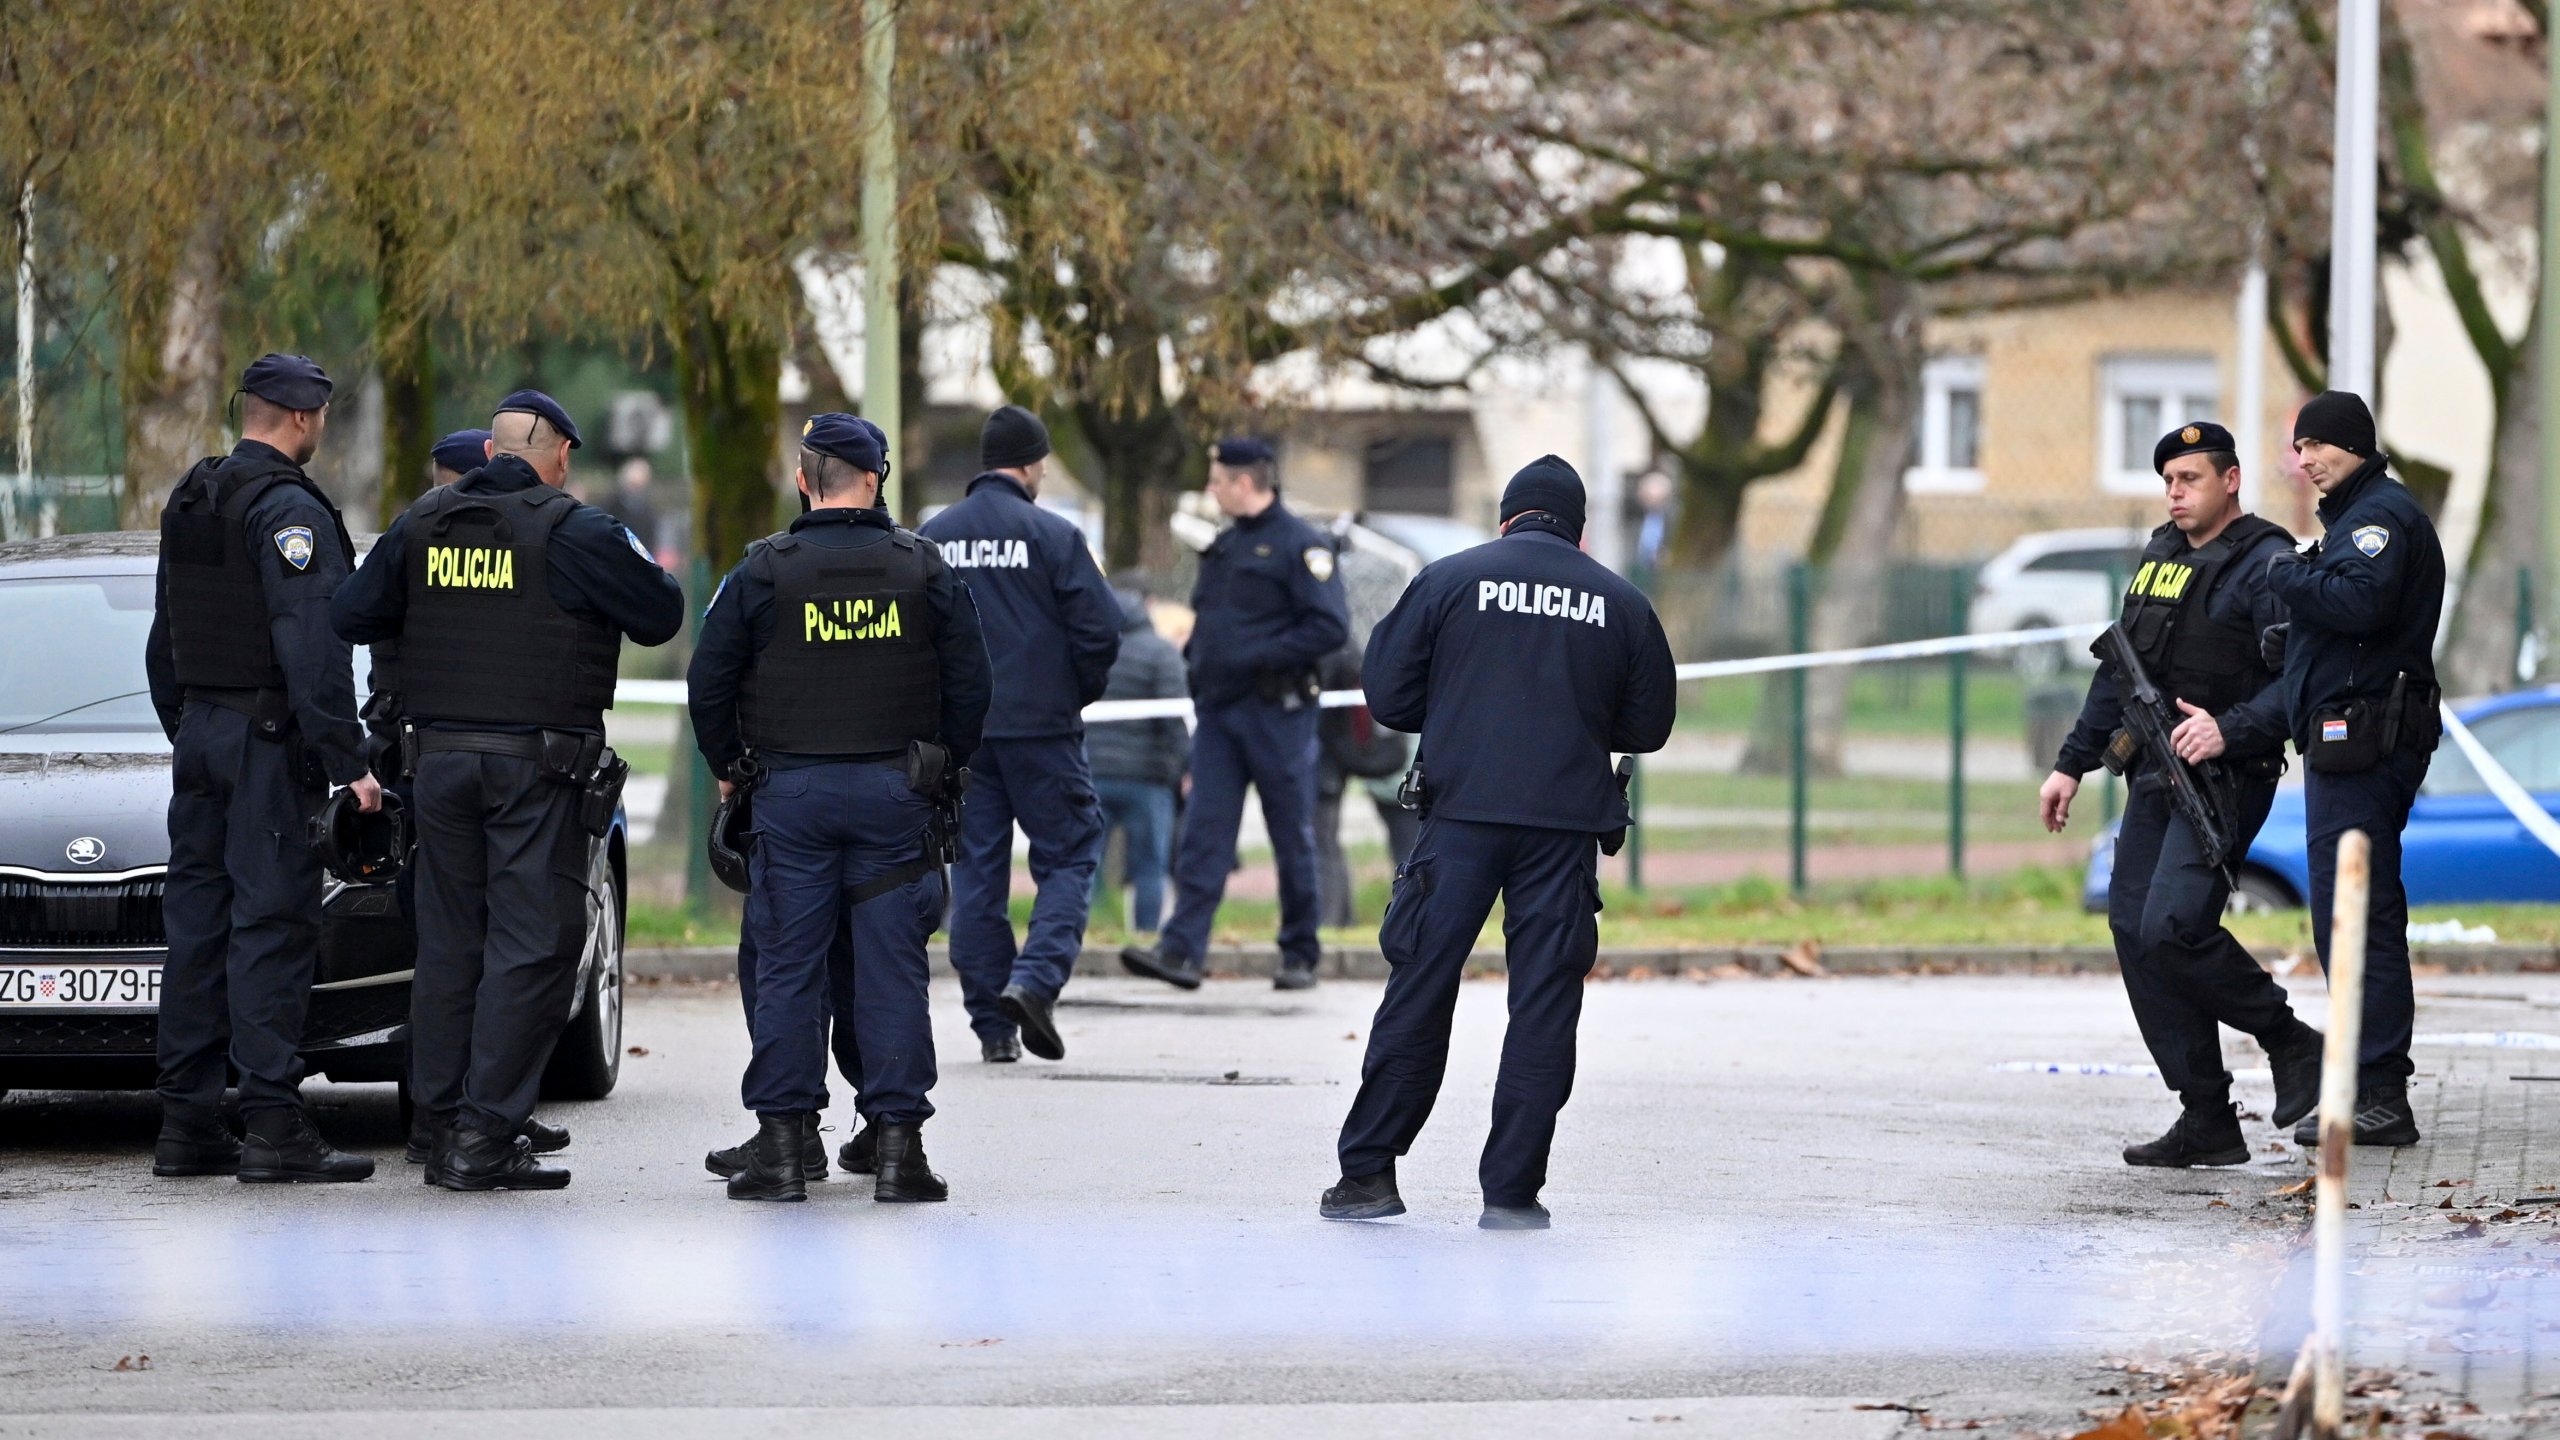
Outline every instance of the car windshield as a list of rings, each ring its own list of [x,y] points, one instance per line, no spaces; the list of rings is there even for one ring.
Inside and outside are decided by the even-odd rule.
[[[0,580],[0,662],[0,735],[36,735],[83,731],[161,731],[149,696],[143,655],[153,613],[153,578],[145,573]]]

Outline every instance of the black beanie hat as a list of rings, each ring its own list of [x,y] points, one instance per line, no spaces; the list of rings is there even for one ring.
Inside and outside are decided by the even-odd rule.
[[[2333,445],[2369,459],[2377,454],[2376,424],[2364,400],[2353,393],[2332,390],[2313,397],[2300,408],[2294,426],[2294,441],[2312,439]]]
[[[1498,514],[1505,525],[1522,513],[1542,510],[1566,524],[1578,539],[1585,524],[1586,493],[1582,479],[1569,463],[1550,453],[1529,463],[1513,475],[1503,494]]]
[[[982,428],[980,455],[982,471],[1025,467],[1051,454],[1049,435],[1043,422],[1029,410],[1015,405],[1004,405],[990,414]]]

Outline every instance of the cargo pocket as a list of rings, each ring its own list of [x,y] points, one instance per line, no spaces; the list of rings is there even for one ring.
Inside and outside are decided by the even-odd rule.
[[[1399,869],[1380,932],[1380,950],[1389,965],[1401,965],[1413,959],[1433,886],[1433,861],[1426,857],[1416,857]]]

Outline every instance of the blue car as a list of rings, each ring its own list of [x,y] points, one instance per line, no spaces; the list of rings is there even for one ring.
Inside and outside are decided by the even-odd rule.
[[[2449,736],[2436,751],[2404,836],[2402,873],[2410,905],[2560,901],[2560,858],[2531,836],[2495,797]],[[2455,711],[2485,749],[2546,809],[2560,814],[2560,686],[2549,686],[2460,703]],[[2276,795],[2270,815],[2241,864],[2232,909],[2299,908],[2311,892],[2303,789],[2289,782]],[[2095,844],[2084,884],[2084,906],[2104,912],[2117,827],[2111,825]]]

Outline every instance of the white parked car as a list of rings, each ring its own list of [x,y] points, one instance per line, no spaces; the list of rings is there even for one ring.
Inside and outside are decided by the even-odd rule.
[[[1981,568],[1969,612],[1968,631],[1978,634],[2110,620],[2118,610],[2118,593],[2137,567],[2148,531],[2110,528],[2049,531],[2022,536]],[[2049,678],[2068,664],[2086,669],[2096,664],[2083,645],[2060,643],[2022,648],[2016,654],[2016,669],[2030,680]]]

